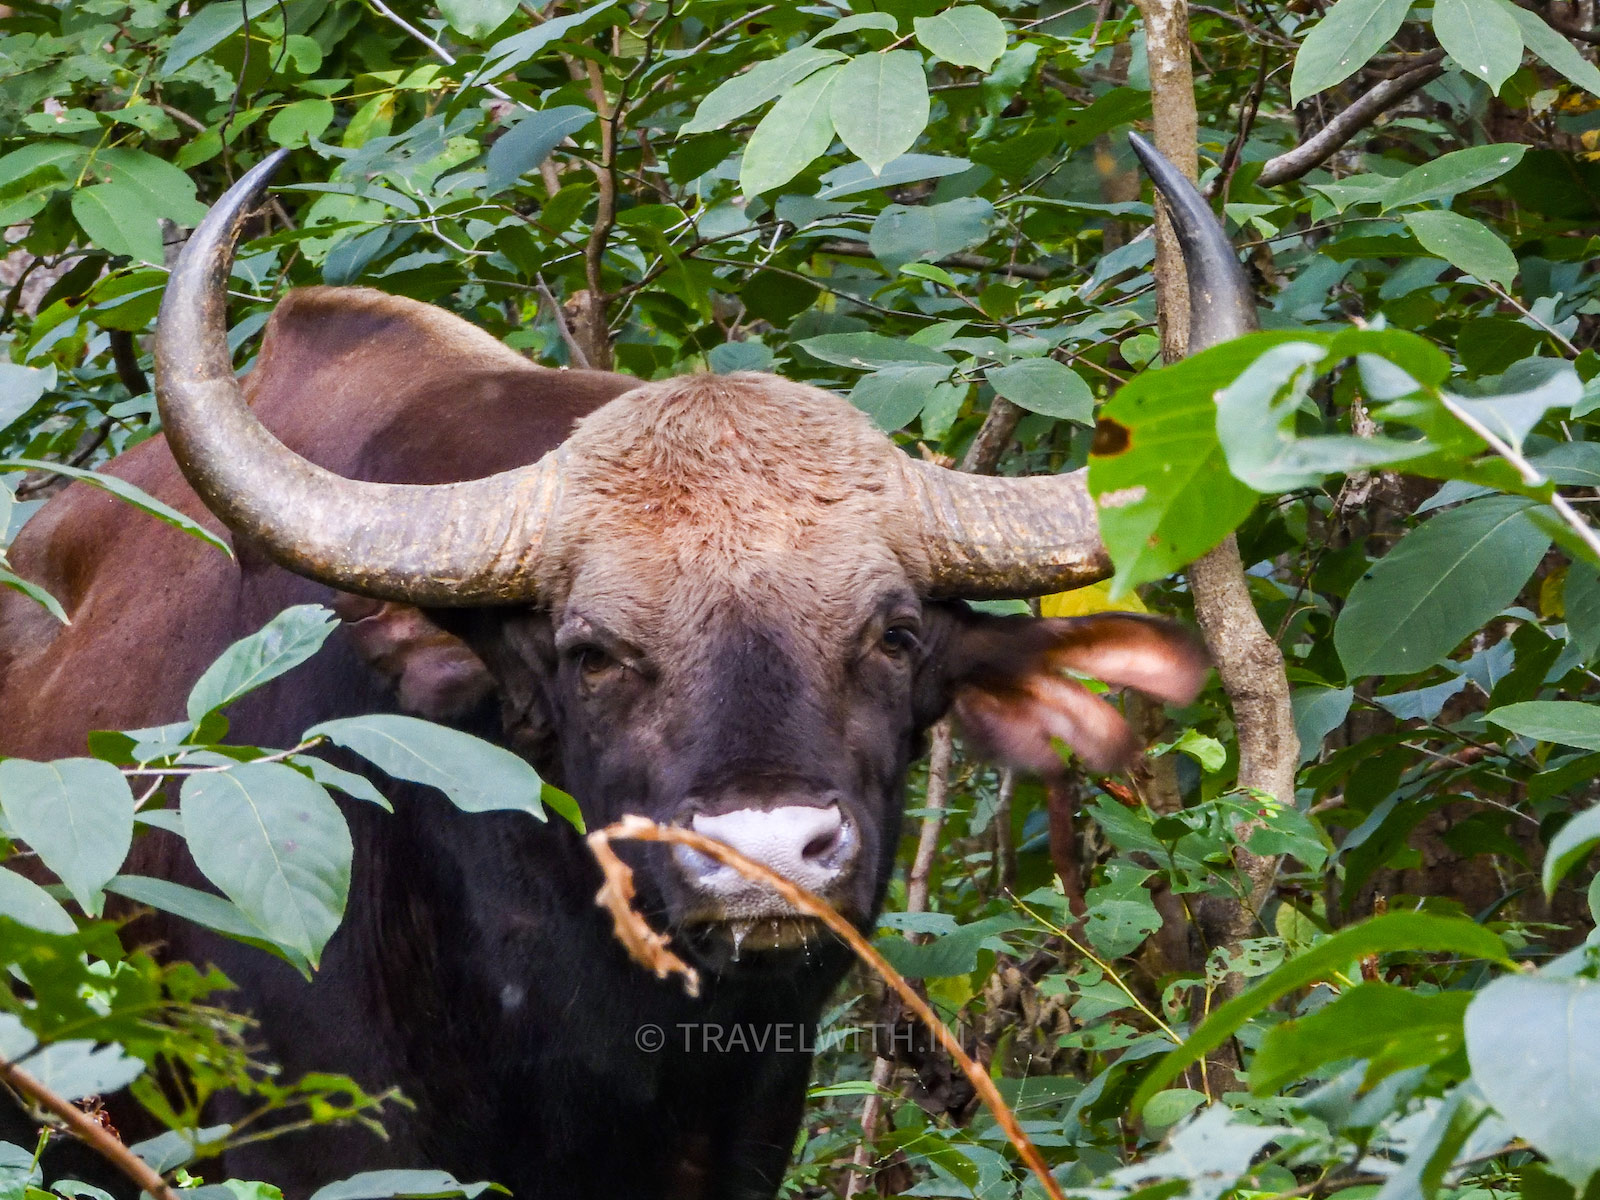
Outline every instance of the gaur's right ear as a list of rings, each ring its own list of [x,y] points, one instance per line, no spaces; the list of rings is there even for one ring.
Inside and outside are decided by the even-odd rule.
[[[363,659],[391,682],[403,711],[429,720],[444,721],[466,717],[490,695],[495,685],[483,661],[459,638],[445,631],[412,606],[339,593],[331,605],[345,624],[345,632]]]
[[[1053,743],[1064,742],[1093,770],[1105,772],[1125,769],[1139,749],[1135,735],[1114,707],[1068,676],[1069,672],[1097,679],[1116,689],[1128,687],[1168,703],[1186,704],[1198,694],[1210,665],[1197,640],[1179,626],[1158,618],[1119,613],[1070,618],[997,617],[967,612],[949,650],[948,667],[953,712],[974,751],[1013,767],[1046,776],[1059,774],[1064,765]]]

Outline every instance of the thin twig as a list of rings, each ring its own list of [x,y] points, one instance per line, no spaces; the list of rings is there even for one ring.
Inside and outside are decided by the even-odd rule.
[[[158,1200],[178,1200],[177,1194],[156,1171],[138,1157],[111,1132],[86,1113],[48,1088],[14,1063],[0,1061],[0,1080],[61,1121],[73,1135],[86,1144],[144,1192]]]
[[[582,369],[590,369],[590,364],[584,349],[573,334],[561,305],[549,288],[541,273],[534,275],[538,294],[550,307],[558,333],[573,359],[575,365]]]
[[[993,262],[980,255],[960,253],[940,258],[936,265],[1005,275],[1037,281],[1046,281],[1061,274],[1039,264],[1002,264]],[[821,243],[817,248],[819,253],[850,257],[875,258],[867,243],[853,240],[829,240]]]
[[[1515,468],[1525,483],[1531,486],[1538,486],[1548,482],[1520,452],[1479,421],[1446,393],[1440,392],[1438,396],[1442,404],[1447,410],[1488,444],[1491,449]],[[1600,537],[1560,493],[1555,493],[1549,502],[1596,557],[1600,561]]]
[[[444,46],[398,14],[382,0],[367,0],[371,7],[386,19],[426,47],[437,57],[447,65],[454,65],[457,60]],[[491,83],[483,82],[478,85],[490,94],[525,111],[532,111],[528,105],[516,100],[501,88]]]
[[[770,888],[795,909],[822,922],[899,995],[901,1000],[927,1027],[960,1068],[1050,1200],[1066,1200],[1064,1192],[985,1069],[973,1060],[928,1004],[851,923],[824,900],[720,842],[686,828],[662,826],[642,816],[632,815],[589,836],[588,842],[607,880],[596,901],[610,911],[624,945],[630,948],[655,939],[664,942],[626,902],[632,890],[632,872],[609,845],[612,840],[637,840],[684,845],[714,858],[745,876]],[[667,951],[678,967],[666,969],[698,982],[698,974]],[[642,961],[662,973],[662,958],[652,954]]]

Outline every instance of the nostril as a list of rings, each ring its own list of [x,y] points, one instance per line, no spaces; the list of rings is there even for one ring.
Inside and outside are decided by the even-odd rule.
[[[834,857],[844,843],[846,826],[842,820],[830,828],[817,832],[805,845],[802,852],[803,858],[809,861],[817,861]]]

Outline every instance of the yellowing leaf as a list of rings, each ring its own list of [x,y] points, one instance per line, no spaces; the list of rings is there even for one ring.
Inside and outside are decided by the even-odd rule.
[[[1149,611],[1136,593],[1131,590],[1114,601],[1112,597],[1109,582],[1098,582],[1070,591],[1045,596],[1039,601],[1040,614],[1046,617],[1074,617],[1116,611],[1145,613]]]

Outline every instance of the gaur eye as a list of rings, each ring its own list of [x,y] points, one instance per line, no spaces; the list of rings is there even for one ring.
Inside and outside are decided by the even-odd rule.
[[[570,659],[584,678],[592,678],[604,673],[620,665],[603,647],[593,643],[585,643],[573,647],[567,652]]]
[[[890,625],[884,631],[880,644],[885,653],[893,657],[899,657],[909,655],[919,648],[920,643],[915,626],[904,623]]]

